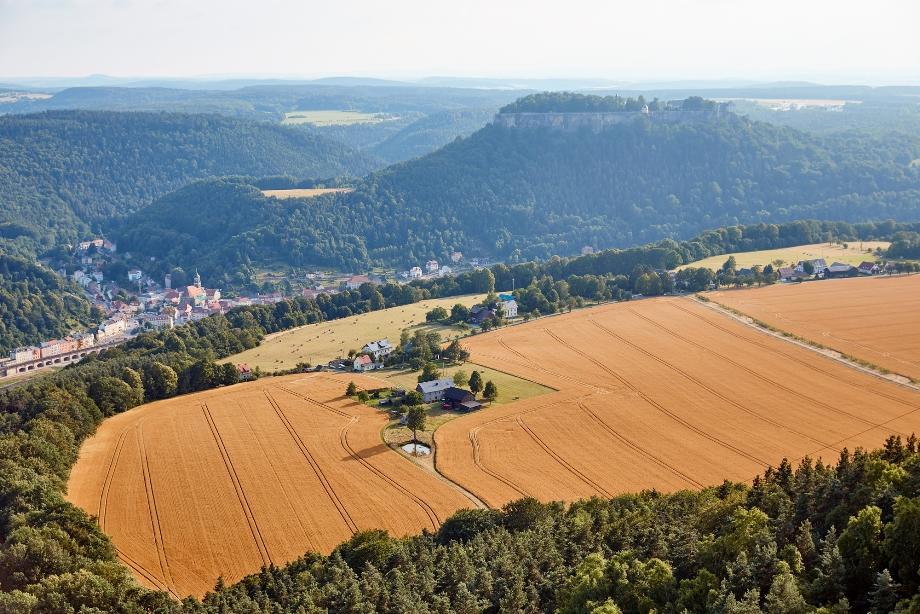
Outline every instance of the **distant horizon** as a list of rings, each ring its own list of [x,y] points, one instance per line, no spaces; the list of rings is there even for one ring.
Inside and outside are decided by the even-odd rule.
[[[473,0],[458,5],[402,0],[384,5],[365,0],[313,3],[279,0],[254,3],[239,0],[53,0],[0,0],[0,72],[4,80],[84,78],[91,75],[125,75],[121,79],[283,78],[310,79],[349,75],[405,81],[440,75],[461,79],[609,79],[615,81],[688,81],[732,79],[878,85],[920,83],[920,41],[914,29],[920,21],[920,4],[912,0],[879,0],[871,4],[854,0],[776,0],[768,4],[751,0],[660,0],[653,8],[637,2],[598,3],[591,0],[570,0],[564,5],[546,0],[528,3]]]

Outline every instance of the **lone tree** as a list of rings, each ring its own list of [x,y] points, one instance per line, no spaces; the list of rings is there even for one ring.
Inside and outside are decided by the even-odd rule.
[[[436,364],[432,362],[429,362],[424,365],[421,375],[418,376],[418,383],[439,379],[441,374]]]
[[[469,382],[469,377],[463,370],[459,370],[454,373],[453,378],[454,384],[458,387],[462,387],[466,386]]]
[[[497,398],[498,394],[498,390],[496,385],[490,380],[485,383],[483,393],[483,397],[491,403]]]
[[[468,382],[470,390],[474,395],[478,395],[483,389],[483,383],[482,378],[479,372],[474,370],[471,375]]]
[[[354,396],[357,392],[357,387],[356,385],[352,380],[347,386],[345,394],[349,397]]]
[[[425,430],[427,413],[425,408],[420,405],[415,405],[410,407],[406,416],[406,426],[412,430],[413,434],[413,443],[417,443],[417,430]]]

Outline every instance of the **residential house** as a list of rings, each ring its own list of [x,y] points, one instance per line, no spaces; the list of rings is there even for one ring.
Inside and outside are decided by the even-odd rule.
[[[864,261],[857,267],[859,274],[868,275],[874,275],[879,273],[880,269],[877,263],[869,261]]]
[[[395,349],[386,338],[382,339],[365,344],[362,348],[362,352],[370,355],[377,361],[391,354]]]
[[[814,274],[822,278],[828,267],[825,260],[821,258],[813,259],[814,260],[800,261],[796,267],[796,271],[801,272],[805,272],[804,266],[806,262],[810,262],[814,270]]]
[[[426,263],[425,267],[428,274],[432,274],[437,272],[439,267],[439,263],[435,260],[431,260]]]
[[[463,256],[462,252],[458,251],[455,251],[451,253],[450,258],[452,262],[456,264],[463,260]]]
[[[420,267],[414,265],[409,271],[409,279],[420,279],[422,276],[422,271]]]
[[[362,285],[366,283],[373,283],[371,279],[366,275],[356,275],[349,278],[345,283],[345,287],[350,290],[354,290],[358,289]]]
[[[19,364],[29,362],[41,358],[41,351],[39,348],[32,346],[27,346],[14,349],[10,353],[10,358],[14,364]]]
[[[835,277],[842,277],[850,275],[855,272],[855,268],[850,264],[838,262],[835,262],[827,268],[826,273],[828,276]]]
[[[501,293],[499,296],[499,300],[506,318],[513,318],[518,316],[518,306],[513,294],[509,293]]]
[[[415,389],[422,394],[424,402],[429,403],[442,400],[447,389],[453,387],[453,383],[451,379],[437,379],[419,383]]]
[[[254,374],[251,369],[246,363],[240,363],[236,365],[238,372],[240,381],[246,381],[250,380],[254,378]]]
[[[363,372],[381,368],[383,365],[374,361],[371,357],[365,354],[362,354],[355,357],[352,365],[354,371]]]
[[[128,280],[132,282],[136,282],[141,280],[143,276],[142,270],[135,268],[128,271]]]

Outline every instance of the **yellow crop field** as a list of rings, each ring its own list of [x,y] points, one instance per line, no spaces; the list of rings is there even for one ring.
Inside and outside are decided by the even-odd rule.
[[[886,249],[891,243],[883,241],[848,242],[846,250],[842,245],[830,244],[811,244],[777,249],[734,253],[714,256],[685,265],[679,268],[695,267],[719,270],[730,256],[735,256],[738,268],[770,264],[777,260],[781,260],[785,265],[794,264],[800,261],[821,258],[825,259],[828,265],[836,261],[853,265],[857,265],[864,261],[875,261],[879,259],[874,252],[877,248]]]
[[[485,295],[467,295],[440,299],[433,299],[336,320],[314,324],[267,336],[260,346],[228,358],[223,362],[245,363],[253,368],[258,367],[268,372],[293,368],[300,362],[323,364],[335,358],[347,356],[349,349],[358,350],[366,343],[386,337],[395,345],[404,329],[426,328],[440,332],[445,340],[459,336],[461,328],[426,324],[425,317],[427,312],[439,306],[449,311],[454,304],[460,303],[468,307],[482,301]]]
[[[711,299],[779,329],[907,377],[920,381],[920,275],[869,277],[828,280],[803,284],[771,286],[757,289],[709,293]]]
[[[310,124],[318,126],[344,125],[378,123],[390,119],[380,114],[374,114],[355,111],[331,110],[300,110],[285,113],[282,124]]]
[[[350,188],[299,188],[295,189],[261,190],[265,196],[282,199],[301,198],[311,198],[327,194],[342,193],[348,193],[354,190]]]

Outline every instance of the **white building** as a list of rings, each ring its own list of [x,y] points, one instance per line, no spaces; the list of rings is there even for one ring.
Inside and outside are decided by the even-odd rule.
[[[382,363],[377,363],[369,355],[358,355],[353,362],[353,367],[354,371],[361,372],[382,368]]]
[[[422,394],[424,402],[429,403],[443,399],[445,391],[453,386],[453,381],[450,379],[439,379],[418,383],[416,390]]]
[[[429,260],[425,266],[428,274],[434,273],[438,271],[439,265],[436,260]]]
[[[514,298],[509,300],[502,300],[501,303],[505,318],[513,318],[518,316],[518,306]]]
[[[410,269],[409,274],[409,279],[418,279],[422,277],[422,272],[421,267],[415,266]]]
[[[373,356],[374,360],[378,360],[391,354],[395,349],[386,338],[368,343],[362,348],[362,352]]]

